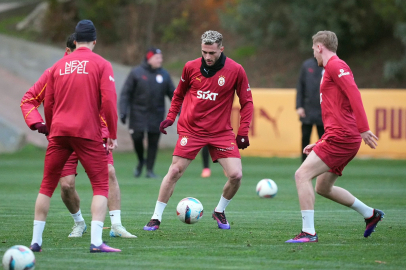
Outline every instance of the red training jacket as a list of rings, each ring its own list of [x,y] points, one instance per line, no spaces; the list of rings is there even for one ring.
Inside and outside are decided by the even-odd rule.
[[[226,58],[224,67],[216,73],[213,77],[207,78],[202,75],[200,70],[201,62],[201,57],[192,61],[187,62],[183,70],[181,79],[174,93],[167,119],[174,121],[182,105],[182,111],[178,123],[178,134],[194,136],[203,136],[218,137],[222,136],[233,135],[230,118],[235,92],[237,93],[241,107],[240,111],[241,117],[238,134],[242,136],[247,136],[253,113],[253,104],[251,91],[246,74],[242,66],[229,58]]]
[[[64,57],[56,63],[50,70],[50,74],[47,83],[47,90],[45,94],[44,108],[46,121],[47,126],[50,132],[49,137],[60,136],[67,136],[78,137],[98,141],[102,140],[100,121],[100,110],[105,114],[105,120],[109,133],[109,137],[113,139],[117,139],[117,97],[116,93],[112,67],[110,63],[87,48],[82,47],[77,49],[72,53]]]
[[[348,142],[361,141],[360,133],[370,130],[359,90],[354,80],[353,73],[347,64],[336,56],[332,56],[329,60],[325,67],[325,71],[320,86],[320,100],[322,111],[322,115],[325,131],[322,139],[327,139],[331,137]]]

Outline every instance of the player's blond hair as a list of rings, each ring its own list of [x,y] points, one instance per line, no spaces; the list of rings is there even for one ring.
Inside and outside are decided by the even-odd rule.
[[[218,45],[218,47],[221,47],[222,45],[223,38],[222,34],[216,31],[212,30],[207,30],[201,37],[202,43],[207,45],[211,45],[215,43],[219,44]]]
[[[313,44],[318,43],[319,43],[323,44],[326,48],[332,52],[336,53],[338,45],[338,40],[336,34],[333,32],[325,30],[326,31],[320,31],[315,34],[312,38],[313,40]]]

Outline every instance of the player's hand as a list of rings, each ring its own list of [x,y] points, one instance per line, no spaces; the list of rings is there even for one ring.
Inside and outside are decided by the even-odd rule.
[[[108,151],[112,151],[116,148],[118,147],[117,140],[118,139],[114,139],[108,138],[107,141],[107,149]]]
[[[366,144],[371,148],[375,150],[378,144],[377,143],[378,137],[375,135],[369,130],[360,134],[365,143]]]
[[[160,123],[160,127],[159,129],[161,133],[166,134],[167,134],[166,130],[165,129],[170,126],[173,125],[174,122],[173,121],[169,119],[166,119]]]
[[[37,123],[35,124],[34,125],[34,129],[35,129],[39,132],[37,133],[45,134],[47,137],[49,134],[49,132],[46,125],[44,124],[46,123]]]
[[[309,144],[311,145],[307,145],[303,150],[303,153],[307,155],[309,155],[312,150],[316,144]]]
[[[125,114],[120,114],[120,119],[123,125],[124,124],[126,123],[126,119],[127,115]]]
[[[237,145],[239,149],[244,149],[248,147],[250,145],[248,136],[245,136],[237,135],[236,139]]]
[[[302,118],[305,118],[306,116],[304,108],[300,107],[296,109],[298,110],[296,111],[298,115]]]

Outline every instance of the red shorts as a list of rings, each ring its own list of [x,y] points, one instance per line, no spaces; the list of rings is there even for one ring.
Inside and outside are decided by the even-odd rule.
[[[361,145],[361,141],[357,142],[353,142],[347,143],[334,141],[330,139],[322,140],[318,143],[316,145],[313,150],[322,161],[330,168],[329,172],[333,173],[341,177],[343,171],[345,167],[356,155]]]
[[[176,144],[175,149],[173,155],[193,160],[199,152],[204,146],[208,145],[209,151],[213,162],[217,162],[218,159],[223,158],[229,158],[233,157],[237,158],[241,158],[237,144],[234,136],[213,138],[207,137],[200,137],[202,138],[187,136],[179,135],[179,138]]]
[[[93,190],[93,195],[100,195],[108,197],[109,185],[108,186],[109,181],[106,150],[103,144],[104,143],[81,138],[65,136],[57,136],[49,139],[49,143],[47,148],[44,165],[44,174],[39,193],[51,197],[59,181],[63,167],[73,152],[76,152],[78,158],[85,169],[91,183]]]
[[[78,160],[79,160],[77,155],[74,151],[66,162],[64,166],[60,177],[64,177],[70,175],[77,175],[77,170]],[[114,164],[114,162],[112,153],[110,152],[107,156],[107,164],[115,165]]]

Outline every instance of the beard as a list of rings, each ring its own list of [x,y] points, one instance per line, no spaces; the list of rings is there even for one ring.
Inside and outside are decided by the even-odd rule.
[[[320,56],[321,59],[318,59],[316,58],[317,63],[319,67],[323,67],[323,62],[322,58]]]

